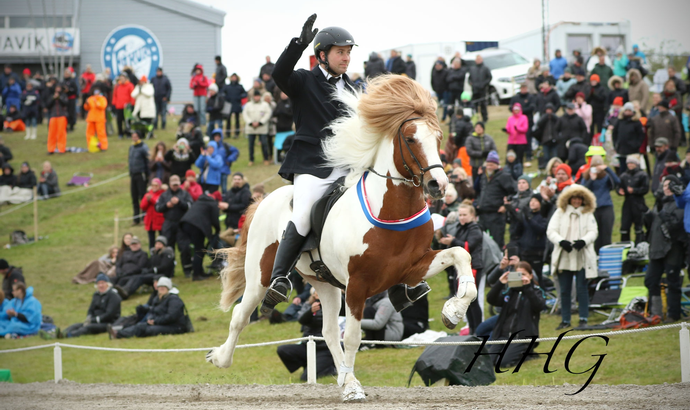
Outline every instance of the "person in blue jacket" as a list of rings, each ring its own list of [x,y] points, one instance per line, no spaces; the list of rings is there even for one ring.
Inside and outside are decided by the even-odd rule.
[[[22,90],[20,85],[16,81],[14,77],[9,77],[7,85],[2,89],[2,96],[3,104],[8,108],[13,105],[19,109],[21,105]]]
[[[201,154],[197,159],[195,164],[200,170],[198,181],[202,186],[204,190],[212,193],[217,191],[220,185],[221,171],[223,163],[223,159],[218,154],[218,145],[215,141],[211,141],[206,148],[201,150]]]
[[[28,287],[22,282],[13,283],[12,291],[14,298],[10,301],[10,305],[0,314],[0,336],[13,335],[24,336],[36,334],[40,328],[42,320],[42,308],[41,304],[33,295],[34,287]]]
[[[563,75],[566,68],[568,64],[566,59],[561,55],[561,50],[555,50],[555,58],[550,61],[549,64],[550,71],[552,76],[557,80]]]
[[[594,245],[597,255],[601,247],[608,245],[612,243],[612,234],[615,216],[612,199],[610,193],[612,191],[616,191],[621,181],[614,171],[603,163],[603,159],[599,156],[593,156],[590,162],[590,168],[587,173],[583,173],[581,184],[594,193],[596,200],[596,209],[594,214],[598,227],[598,236]]]
[[[220,180],[220,187],[223,194],[225,194],[227,190],[227,179],[231,172],[231,166],[239,158],[239,150],[235,147],[224,142],[223,139],[223,132],[222,128],[217,128],[212,131],[212,138],[216,143],[218,148],[217,149],[216,154],[222,158],[222,164]]]
[[[230,77],[230,83],[225,86],[222,91],[225,96],[225,100],[231,103],[231,112],[227,119],[227,123],[226,130],[227,136],[230,136],[232,131],[231,124],[231,120],[234,115],[235,118],[234,139],[239,138],[240,132],[240,118],[242,111],[242,99],[247,98],[247,93],[243,86],[239,83],[240,77],[234,72]]]

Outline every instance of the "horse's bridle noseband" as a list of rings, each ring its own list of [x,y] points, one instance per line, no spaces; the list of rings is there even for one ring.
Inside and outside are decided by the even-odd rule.
[[[411,183],[416,187],[420,187],[422,184],[424,174],[434,168],[443,168],[442,164],[436,164],[423,168],[411,149],[406,139],[403,135],[402,128],[406,122],[422,119],[424,117],[413,117],[405,120],[401,123],[398,132],[400,156],[403,162],[403,166],[407,172],[411,175],[411,178],[399,178],[380,174],[371,167],[370,166],[369,171],[383,178],[394,180],[398,180]],[[415,162],[420,170],[419,174],[414,174],[406,162],[404,158],[402,147],[403,141],[412,158]]]

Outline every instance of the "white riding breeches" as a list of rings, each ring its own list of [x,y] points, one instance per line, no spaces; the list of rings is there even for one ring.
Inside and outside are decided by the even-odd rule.
[[[349,171],[335,168],[327,178],[321,179],[309,174],[295,174],[294,179],[293,212],[291,219],[300,235],[307,236],[311,229],[310,214],[314,203],[324,195],[329,186],[339,178],[347,175]]]

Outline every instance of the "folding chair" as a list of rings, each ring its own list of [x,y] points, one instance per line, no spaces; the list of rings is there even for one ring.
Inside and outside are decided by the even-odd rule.
[[[91,173],[87,173],[75,172],[70,180],[67,184],[67,186],[87,186],[93,176],[93,174]]]
[[[633,274],[625,277],[603,278],[598,281],[595,288],[594,293],[590,299],[590,309],[596,313],[607,316],[611,319],[616,309],[619,309],[618,316],[621,310],[635,297],[648,296],[648,289],[644,286],[627,286],[627,282],[630,278],[637,277],[644,277],[646,274]],[[600,309],[611,309],[613,312],[606,313]]]

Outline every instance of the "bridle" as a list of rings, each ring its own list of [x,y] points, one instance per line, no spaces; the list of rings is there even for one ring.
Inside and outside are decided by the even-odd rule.
[[[368,170],[374,174],[381,177],[392,180],[397,180],[412,183],[413,186],[420,187],[422,184],[424,174],[434,168],[443,168],[442,164],[436,164],[423,168],[411,149],[406,139],[403,135],[402,128],[407,122],[424,118],[422,117],[413,117],[405,120],[400,124],[398,132],[400,156],[403,162],[403,166],[407,172],[411,175],[411,178],[406,178],[394,177],[380,174],[373,169],[373,167],[369,167]],[[417,165],[420,171],[418,174],[413,173],[404,158],[402,145],[403,141],[412,159]]]

